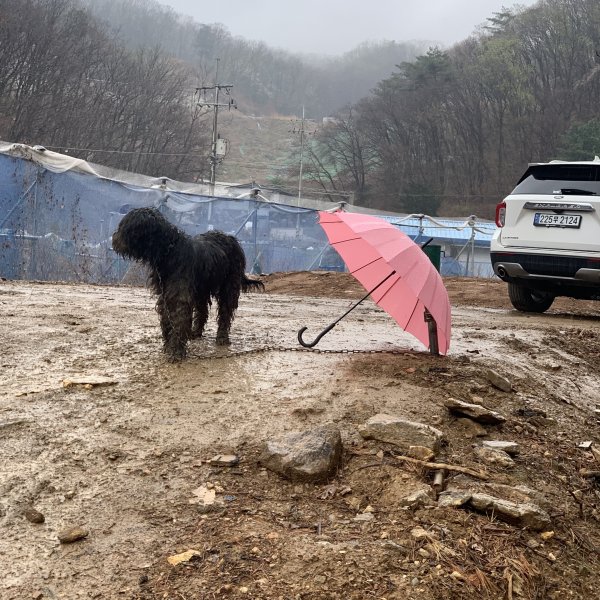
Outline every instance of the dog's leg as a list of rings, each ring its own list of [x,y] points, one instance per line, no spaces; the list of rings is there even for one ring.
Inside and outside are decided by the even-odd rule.
[[[159,315],[160,325],[162,334],[163,344],[163,350],[167,351],[166,350],[166,341],[170,338],[172,329],[171,321],[168,317],[168,313],[166,309],[164,298],[161,293],[158,298],[156,306],[156,310]]]
[[[217,294],[218,310],[217,319],[218,327],[216,341],[217,345],[226,345],[230,344],[229,333],[234,317],[235,312],[238,306],[241,287],[240,283],[236,281],[235,283],[229,283],[221,287]]]
[[[195,298],[194,313],[192,331],[192,338],[198,338],[202,337],[208,319],[210,303],[210,297]]]
[[[157,306],[159,310],[161,324],[161,328],[163,332],[164,350],[170,361],[175,362],[186,358],[186,345],[191,336],[193,305],[190,298],[179,290],[170,290],[170,293],[163,295],[162,300]]]

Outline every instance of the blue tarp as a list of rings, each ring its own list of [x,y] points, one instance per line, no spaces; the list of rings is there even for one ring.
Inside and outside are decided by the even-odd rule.
[[[94,282],[115,282],[122,278],[130,265],[111,250],[111,236],[123,215],[133,207],[157,206],[169,219],[191,235],[217,229],[236,235],[244,248],[249,271],[256,272],[296,271],[318,269],[344,270],[344,263],[329,246],[315,209],[274,203],[258,199],[207,196],[166,189],[160,186],[146,187],[108,178],[91,172],[72,170],[57,172],[31,160],[0,153],[0,276],[27,279],[78,280]],[[437,220],[443,227],[427,222],[419,232],[419,219],[383,216],[419,242],[432,236],[439,243],[467,244],[473,230],[468,226],[458,230],[451,227],[464,225],[464,220]],[[489,247],[490,236],[476,231],[474,245]],[[454,272],[461,267],[442,259],[442,274],[447,265]],[[491,225],[478,223],[477,228],[487,231]]]

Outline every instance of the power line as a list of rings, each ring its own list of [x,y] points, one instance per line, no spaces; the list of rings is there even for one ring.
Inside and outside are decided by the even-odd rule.
[[[130,151],[122,150],[112,150],[88,148],[81,148],[69,146],[45,146],[48,150],[61,151],[68,154],[69,151],[86,152],[108,153],[119,154],[153,155],[162,156],[191,156],[204,155],[201,151],[196,152],[176,153],[160,152],[138,151],[134,150]]]

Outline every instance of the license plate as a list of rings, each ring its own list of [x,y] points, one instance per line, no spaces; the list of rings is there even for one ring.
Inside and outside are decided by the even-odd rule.
[[[535,213],[534,218],[534,226],[553,227],[579,228],[581,224],[581,215],[561,214]]]

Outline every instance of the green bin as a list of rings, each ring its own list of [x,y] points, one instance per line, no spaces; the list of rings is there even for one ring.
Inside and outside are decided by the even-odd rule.
[[[429,244],[423,248],[423,250],[430,260],[438,272],[440,272],[441,260],[441,245],[435,245]]]

